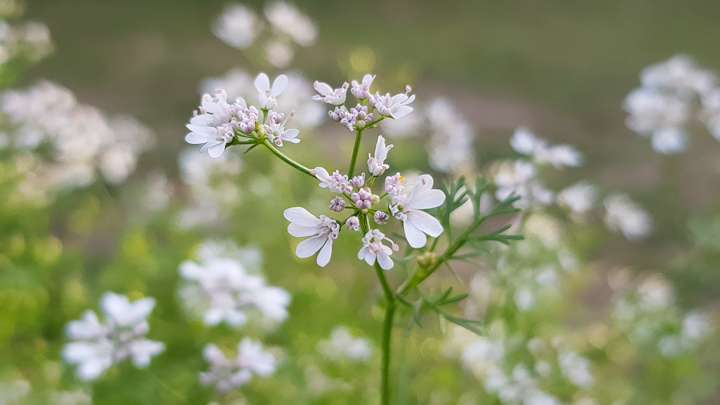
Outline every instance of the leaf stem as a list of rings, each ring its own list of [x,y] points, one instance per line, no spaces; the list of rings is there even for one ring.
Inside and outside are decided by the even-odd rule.
[[[289,165],[297,170],[310,176],[314,178],[315,177],[312,173],[310,169],[294,160],[282,152],[278,149],[267,139],[263,139],[261,143],[267,148],[275,155],[283,161]]]

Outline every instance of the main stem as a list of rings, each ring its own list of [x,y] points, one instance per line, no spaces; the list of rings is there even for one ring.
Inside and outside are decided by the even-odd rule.
[[[356,129],[356,133],[354,145],[351,158],[350,166],[348,172],[348,177],[351,178],[354,176],[354,172],[361,142],[362,134],[363,129],[359,128],[360,129]]]
[[[382,350],[381,369],[381,405],[386,405],[390,404],[390,381],[391,345],[395,308],[396,304],[394,295],[386,279],[383,271],[376,262],[375,267],[376,273],[382,285],[386,301],[385,316],[383,324],[382,339],[381,345]]]

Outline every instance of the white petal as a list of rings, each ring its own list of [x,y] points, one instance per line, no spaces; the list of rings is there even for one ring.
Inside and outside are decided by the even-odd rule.
[[[291,222],[301,226],[310,227],[314,227],[320,225],[320,220],[304,208],[300,207],[293,207],[285,210],[283,214],[284,218]]]
[[[445,194],[441,190],[437,189],[432,189],[428,190],[421,190],[414,195],[414,197],[407,205],[408,208],[417,209],[428,209],[437,207],[443,204],[445,200]]]
[[[436,218],[429,214],[425,212],[421,211],[412,211],[407,214],[408,217],[406,221],[411,222],[416,228],[425,233],[433,237],[437,237],[443,232],[443,228],[440,222]]]
[[[274,98],[280,95],[287,89],[288,85],[288,79],[286,75],[281,74],[275,79],[272,86],[271,94]]]
[[[394,264],[390,256],[384,253],[380,253],[377,258],[380,266],[383,270],[389,270],[393,268]]]
[[[207,137],[203,135],[199,134],[195,132],[189,132],[185,137],[185,142],[189,143],[190,144],[203,144],[207,142]]]
[[[306,237],[313,236],[317,234],[319,230],[317,226],[312,226],[310,227],[306,226],[302,226],[295,223],[288,224],[288,232],[291,236],[298,237]]]
[[[221,156],[223,153],[225,149],[225,143],[220,142],[208,147],[207,149],[209,156],[213,158],[217,158]]]
[[[327,240],[327,237],[321,236],[317,236],[306,239],[299,243],[296,249],[296,255],[300,258],[307,258],[313,255],[319,251],[323,246]]]
[[[325,267],[329,262],[331,258],[333,241],[329,237],[317,256],[316,263],[321,267]]]
[[[261,93],[265,93],[269,91],[270,90],[270,86],[269,77],[264,73],[259,73],[254,82],[255,87],[257,91]]]
[[[327,96],[333,94],[333,90],[331,86],[326,83],[317,81],[316,80],[313,84],[314,89],[321,95],[323,96]]]
[[[414,248],[420,248],[425,246],[427,239],[426,235],[416,227],[409,221],[404,221],[404,226],[405,236],[410,246]]]
[[[391,113],[394,119],[400,119],[412,113],[413,109],[412,107],[406,106],[399,106],[395,108],[394,107]]]

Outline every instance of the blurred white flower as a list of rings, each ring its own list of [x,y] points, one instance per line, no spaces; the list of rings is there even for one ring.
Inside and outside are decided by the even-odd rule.
[[[530,157],[539,165],[545,164],[549,164],[556,168],[571,167],[576,167],[581,165],[582,161],[582,155],[573,147],[569,145],[548,145],[547,141],[538,137],[527,128],[521,127],[516,129],[511,139],[511,145],[517,152]]]
[[[228,357],[214,344],[206,345],[203,351],[203,356],[209,365],[209,370],[200,374],[200,380],[203,385],[212,386],[221,394],[227,393],[250,382],[255,377],[267,377],[275,373],[278,363],[278,359],[276,355],[265,349],[261,343],[249,338],[245,338],[238,344],[236,356]]]
[[[270,40],[265,45],[265,56],[270,63],[277,68],[284,68],[288,66],[294,57],[294,52],[292,47],[288,43],[277,40]]]
[[[684,96],[691,96],[693,93],[704,94],[712,88],[716,83],[716,78],[713,73],[700,67],[690,58],[684,55],[676,55],[666,61],[650,66],[644,69],[641,74],[641,81],[643,86],[663,89],[676,92]]]
[[[447,99],[439,98],[432,101],[426,109],[427,118],[431,130],[430,141],[427,147],[430,158],[430,163],[433,168],[445,173],[460,173],[474,166],[474,155],[473,151],[474,131],[471,125]],[[407,119],[411,119],[417,115],[412,114]],[[387,122],[396,122],[392,120]],[[402,122],[406,120],[398,120]]]
[[[579,387],[586,388],[592,385],[594,379],[590,367],[590,363],[587,359],[572,351],[564,350],[559,353],[558,358],[559,364],[561,369],[570,382]]]
[[[329,338],[318,343],[318,351],[325,357],[331,360],[336,361],[348,360],[358,362],[366,362],[370,360],[372,356],[373,350],[371,343],[366,339],[354,337],[346,327],[342,326],[337,326],[332,331]]]
[[[290,296],[288,292],[280,288],[269,286],[261,275],[249,272],[237,257],[224,256],[208,257],[211,253],[206,251],[201,254],[202,261],[184,261],[180,267],[180,273],[185,282],[180,295],[191,310],[201,314],[206,325],[215,326],[223,322],[236,328],[245,325],[251,317],[256,317],[263,324],[275,326],[285,320],[288,315],[287,308],[290,302]]]
[[[225,7],[222,13],[217,19],[213,25],[212,31],[216,36],[230,46],[239,49],[244,49],[252,45],[261,28],[261,24],[256,14],[246,6],[242,4],[232,4]]]
[[[284,1],[275,1],[266,5],[264,10],[266,18],[270,23],[275,31],[288,35],[293,40],[301,46],[309,46],[315,43],[318,35],[316,26],[309,17],[305,15],[294,5]]]
[[[544,206],[552,204],[555,199],[554,193],[545,187],[537,178],[537,168],[533,163],[526,161],[519,160],[512,162],[502,162],[496,168],[494,175],[494,180],[496,187],[496,199],[503,200],[513,195],[520,197],[515,206],[526,209],[535,205]]]
[[[586,213],[592,209],[597,198],[597,193],[595,187],[591,184],[585,181],[581,181],[561,191],[557,196],[557,200],[559,204],[568,208],[573,214],[582,215]]]
[[[155,305],[155,299],[147,298],[132,302],[127,297],[112,293],[105,293],[101,300],[101,308],[106,320],[101,322],[93,311],[86,311],[81,319],[69,323],[66,332],[71,341],[64,346],[63,353],[63,358],[69,363],[77,366],[77,376],[83,380],[93,380],[99,378],[109,367],[130,358],[137,368],[144,368],[148,366],[152,358],[164,350],[164,343],[146,339],[145,335],[149,332],[149,325],[147,319]]]
[[[323,215],[318,218],[303,208],[299,207],[294,207],[284,210],[284,216],[290,223],[288,226],[288,233],[295,237],[305,237],[308,238],[299,243],[296,249],[296,255],[300,258],[307,258],[314,255],[319,252],[317,256],[316,262],[320,267],[324,267],[329,263],[332,253],[332,249],[333,241],[338,237],[340,229],[340,225],[334,220]]]
[[[605,222],[609,229],[621,232],[627,239],[634,240],[641,239],[647,236],[651,233],[653,225],[651,216],[633,201],[626,194],[615,194],[607,197],[604,201],[604,205],[606,210]]]

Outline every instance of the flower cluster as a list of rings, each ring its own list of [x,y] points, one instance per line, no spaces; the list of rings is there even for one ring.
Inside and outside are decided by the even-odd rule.
[[[354,337],[346,327],[342,326],[337,326],[331,332],[329,338],[318,343],[318,351],[326,358],[335,361],[347,360],[357,362],[365,362],[369,361],[373,353],[373,348],[370,342],[366,339],[358,337]]]
[[[313,93],[312,84],[299,72],[292,71],[286,73],[288,80],[286,89],[281,98],[276,100],[277,104],[274,110],[293,117],[293,121],[301,128],[313,128],[319,126],[325,118],[325,112],[321,105],[312,101],[311,97]],[[249,103],[259,104],[259,95],[254,85],[252,76],[244,70],[235,67],[222,76],[209,78],[203,81],[200,87],[202,93],[211,93],[217,89],[224,89],[229,99],[243,98]]]
[[[612,194],[604,199],[603,203],[606,209],[605,222],[608,227],[612,230],[620,232],[628,239],[632,240],[645,238],[652,230],[653,226],[652,217],[625,194]]]
[[[271,84],[269,77],[263,72],[256,77],[254,84],[258,94],[259,108],[248,104],[243,98],[239,97],[233,101],[228,101],[227,93],[223,90],[218,90],[212,94],[206,94],[202,96],[201,104],[194,114],[187,126],[190,131],[185,138],[188,143],[202,145],[202,150],[206,150],[211,157],[216,158],[220,157],[228,146],[234,143],[247,144],[266,139],[278,147],[282,147],[285,142],[294,143],[300,142],[298,130],[286,128],[289,115],[274,110],[277,106],[277,98],[288,88],[288,77],[280,74]]]
[[[210,366],[208,371],[200,373],[200,380],[203,385],[212,386],[219,394],[224,394],[248,383],[256,376],[265,377],[274,373],[278,363],[278,357],[273,353],[265,349],[261,343],[249,338],[244,338],[238,345],[235,357],[229,357],[219,348],[212,343],[204,347],[203,356]]]
[[[12,146],[19,150],[35,151],[49,147],[50,152],[46,159],[38,161],[31,173],[33,186],[45,189],[54,189],[86,186],[94,180],[96,171],[100,172],[104,179],[112,183],[122,183],[134,170],[140,154],[152,145],[153,133],[132,117],[122,116],[108,116],[94,107],[79,103],[69,90],[47,81],[42,81],[25,90],[4,92],[0,99],[0,109],[13,127]],[[37,160],[41,154],[35,154]]]
[[[101,376],[110,367],[127,359],[131,359],[134,365],[140,369],[148,366],[152,358],[164,350],[164,344],[159,342],[146,339],[145,337],[149,331],[148,317],[154,308],[155,302],[153,298],[145,298],[131,303],[127,297],[112,293],[105,293],[101,300],[101,307],[106,319],[101,323],[94,311],[86,311],[81,319],[69,323],[67,327],[67,335],[72,341],[66,345],[63,351],[63,358],[69,363],[77,365],[77,371],[78,377],[84,380],[93,380]]]
[[[295,55],[294,44],[304,47],[312,46],[317,40],[317,28],[310,18],[305,15],[292,4],[282,1],[274,1],[266,5],[264,9],[265,21],[251,9],[243,4],[234,4],[228,5],[214,23],[212,32],[229,46],[243,50],[249,48],[259,39],[263,40],[262,47],[266,58],[269,63],[278,68],[283,68],[289,65]]]
[[[687,137],[688,131],[695,121],[702,122],[716,139],[720,140],[720,88],[717,77],[714,73],[699,66],[688,56],[679,55],[661,63],[647,67],[641,72],[641,87],[634,90],[625,98],[624,107],[628,114],[626,125],[639,135],[651,137],[652,146],[658,153],[669,154],[679,153],[686,150],[688,141]]]
[[[290,223],[287,230],[292,236],[308,238],[299,243],[296,250],[297,256],[303,258],[309,257],[319,252],[316,262],[320,266],[326,266],[330,259],[333,241],[337,239],[342,229],[353,231],[363,231],[362,245],[357,257],[372,266],[377,262],[383,269],[390,270],[394,264],[391,255],[399,249],[398,245],[377,228],[373,228],[370,217],[376,225],[386,225],[391,217],[403,223],[405,237],[412,248],[423,248],[427,242],[427,236],[438,237],[444,230],[438,220],[423,210],[436,208],[444,202],[445,196],[441,191],[433,188],[433,178],[427,174],[419,176],[413,181],[409,181],[398,173],[385,177],[383,191],[380,196],[372,191],[372,184],[390,168],[385,162],[392,145],[386,145],[384,137],[378,136],[374,155],[369,155],[368,162],[369,177],[364,174],[351,177],[336,170],[331,175],[325,168],[317,167],[310,172],[320,181],[319,186],[335,194],[334,198],[330,201],[330,209],[335,212],[349,211],[348,216],[341,221],[323,215],[317,217],[301,207],[288,208],[283,215]]]
[[[0,21],[0,66],[19,58],[34,62],[42,59],[52,52],[53,46],[49,30],[45,24],[37,22],[26,22],[19,25],[11,25],[4,21]]]
[[[392,95],[390,93],[382,94],[378,92],[372,93],[371,87],[375,79],[375,75],[365,74],[361,81],[344,82],[340,87],[335,88],[324,82],[314,81],[314,87],[317,93],[312,99],[334,106],[328,113],[330,118],[346,127],[351,132],[364,130],[365,128],[372,127],[388,117],[395,120],[408,116],[413,110],[412,104],[416,97],[411,94],[412,90],[410,86],[406,86],[405,92]],[[348,89],[356,100],[356,105],[346,105]]]
[[[206,243],[201,249],[198,261],[184,261],[180,267],[180,273],[185,282],[180,294],[191,311],[199,314],[206,325],[213,326],[223,323],[236,327],[244,326],[250,318],[257,318],[263,324],[277,325],[285,320],[288,315],[287,308],[290,302],[290,294],[283,289],[267,285],[265,279],[257,272],[258,264],[251,251],[244,251],[231,244]]]

